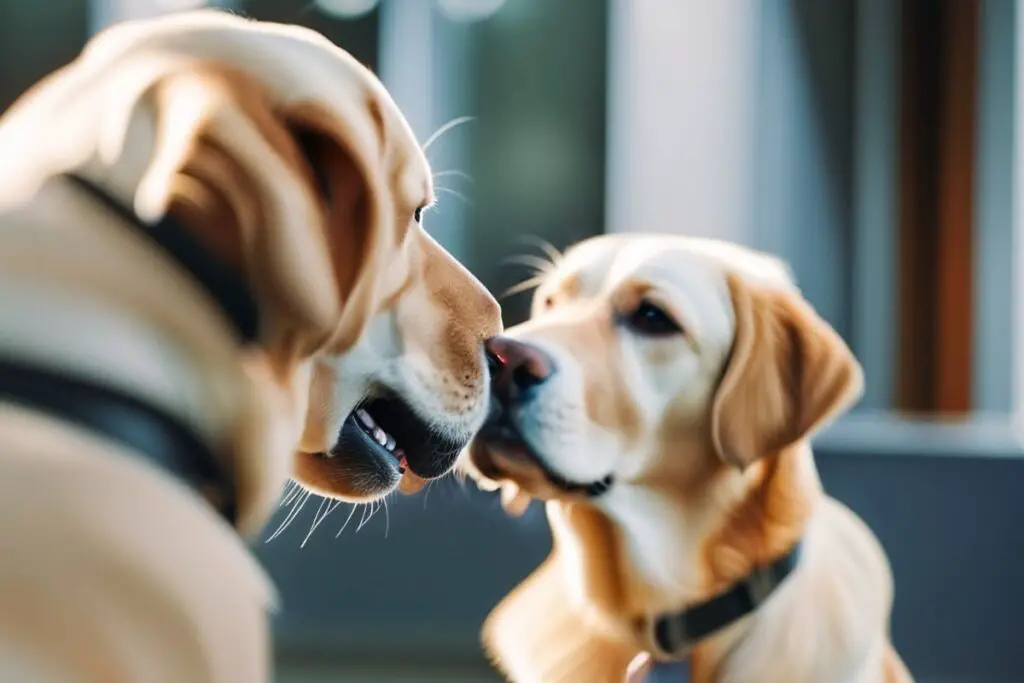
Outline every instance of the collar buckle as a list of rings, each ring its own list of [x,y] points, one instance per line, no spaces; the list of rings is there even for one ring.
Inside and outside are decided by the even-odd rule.
[[[688,627],[687,610],[665,614],[644,621],[648,624],[646,636],[647,648],[655,655],[655,659],[661,661],[682,661],[687,659],[697,640],[690,635]]]

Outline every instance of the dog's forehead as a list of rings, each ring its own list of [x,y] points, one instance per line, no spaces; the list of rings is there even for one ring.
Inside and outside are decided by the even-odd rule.
[[[711,282],[724,283],[728,274],[733,274],[759,286],[771,289],[793,290],[797,287],[790,271],[784,262],[770,255],[732,243],[709,239],[670,235],[633,234],[603,236],[583,241],[568,251],[563,259],[560,270],[571,272],[580,280],[586,290],[612,287],[625,280],[642,279],[669,284],[677,287],[691,284],[705,287]]]
[[[733,334],[734,312],[728,281],[730,275],[737,276],[760,288],[797,291],[788,267],[778,258],[738,245],[709,239],[666,235],[641,234],[603,236],[584,241],[567,252],[559,268],[560,273],[571,275],[580,294],[585,297],[604,296],[629,283],[643,282],[652,284],[675,302],[677,313],[684,317],[684,323],[705,346],[728,345]]]

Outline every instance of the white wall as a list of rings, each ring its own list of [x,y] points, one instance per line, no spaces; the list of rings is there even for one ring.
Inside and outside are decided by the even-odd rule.
[[[749,221],[753,208],[754,129],[750,122],[757,90],[758,3],[738,0],[611,0],[609,85],[608,192],[607,201],[608,231],[676,231],[749,243],[753,238]]]

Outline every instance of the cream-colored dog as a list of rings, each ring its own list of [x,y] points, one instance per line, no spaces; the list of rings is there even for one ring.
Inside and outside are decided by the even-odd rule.
[[[530,496],[545,500],[555,546],[548,560],[492,611],[484,630],[484,645],[499,668],[516,683],[623,681],[630,663],[647,652],[661,660],[688,659],[693,683],[903,683],[912,680],[888,638],[893,585],[887,560],[874,535],[852,512],[822,492],[808,437],[859,397],[863,373],[845,344],[801,297],[783,264],[771,257],[724,243],[677,236],[603,236],[576,245],[544,278],[535,296],[531,320],[489,343],[502,365],[494,384],[491,415],[471,449],[470,471],[487,487],[501,486],[507,506],[519,510]]]
[[[0,552],[0,681],[139,682],[267,681],[269,674],[267,612],[273,591],[237,534],[260,529],[289,475],[325,495],[365,501],[446,473],[484,418],[488,374],[482,341],[500,331],[499,308],[484,288],[425,233],[419,222],[434,198],[430,168],[402,115],[376,78],[343,51],[312,31],[207,11],[121,24],[94,39],[75,62],[44,80],[0,119]]]

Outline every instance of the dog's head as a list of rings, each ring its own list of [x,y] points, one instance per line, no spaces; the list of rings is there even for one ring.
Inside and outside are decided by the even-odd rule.
[[[480,283],[424,232],[421,221],[434,199],[430,167],[404,117],[376,77],[344,51],[315,32],[298,27],[258,22],[216,11],[199,11],[118,24],[97,36],[74,63],[45,80],[4,117],[2,148],[22,158],[46,160],[6,182],[9,196],[28,196],[53,173],[75,168],[148,220],[170,213],[221,262],[248,282],[261,312],[259,348],[244,354],[247,374],[256,384],[224,404],[250,403],[235,422],[236,451],[253,451],[236,463],[241,494],[259,501],[250,507],[260,511],[279,492],[297,443],[303,450],[290,465],[300,482],[321,492],[356,499],[374,498],[394,488],[406,463],[415,479],[436,477],[452,468],[455,455],[482,421],[488,380],[482,341],[500,331],[499,308]],[[390,434],[386,437],[364,416],[371,413]]]
[[[495,303],[470,274],[426,234],[418,230],[407,246],[411,267],[403,285],[370,322],[364,334],[346,352],[322,355],[316,366],[305,431],[294,463],[297,479],[321,494],[357,501],[378,498],[403,484],[402,490],[416,490],[423,481],[444,475],[454,467],[457,457],[484,421],[489,377],[482,342],[500,329],[500,317]]]
[[[478,478],[536,498],[585,501],[599,509],[629,508],[644,491],[654,491],[676,505],[715,510],[721,525],[747,489],[761,479],[764,460],[804,440],[858,397],[862,384],[861,369],[842,340],[801,297],[783,264],[773,258],[730,244],[689,238],[652,236],[594,238],[571,249],[536,291],[531,320],[489,342],[501,365],[494,382],[492,414],[472,448],[468,467]]]

